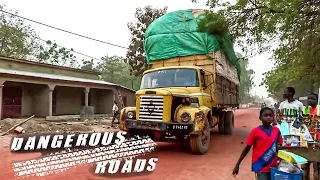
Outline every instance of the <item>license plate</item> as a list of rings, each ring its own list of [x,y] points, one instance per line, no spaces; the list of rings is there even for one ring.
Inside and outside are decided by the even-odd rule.
[[[171,125],[170,129],[173,130],[189,130],[189,126],[187,125]]]

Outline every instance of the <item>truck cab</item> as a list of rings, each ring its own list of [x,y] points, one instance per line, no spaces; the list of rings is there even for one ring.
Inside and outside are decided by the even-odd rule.
[[[174,125],[173,128],[185,128],[187,125],[189,130],[192,130],[190,122],[195,117],[188,112],[187,111],[199,109],[201,105],[208,108],[208,110],[212,108],[210,94],[204,80],[204,72],[201,68],[194,66],[173,66],[171,67],[153,69],[145,72],[142,81],[140,90],[136,93],[138,100],[136,106],[139,107],[139,114],[137,114],[137,119],[148,121],[162,121],[168,123],[188,123],[183,126]],[[178,110],[182,108],[185,109],[184,111]],[[188,107],[188,109],[184,108]]]

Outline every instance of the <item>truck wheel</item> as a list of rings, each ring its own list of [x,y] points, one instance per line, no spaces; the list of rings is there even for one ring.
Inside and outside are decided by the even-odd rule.
[[[192,153],[197,154],[203,155],[204,154],[208,151],[210,143],[210,130],[209,123],[207,119],[205,119],[205,125],[203,129],[201,131],[199,135],[191,135],[190,138],[190,145]]]
[[[222,111],[220,117],[219,116],[218,130],[220,134],[224,134],[225,132],[225,120],[226,112],[224,111]]]
[[[225,134],[230,135],[234,134],[233,133],[234,127],[234,115],[233,111],[228,111],[225,116],[224,125],[225,125],[224,130],[225,130]]]

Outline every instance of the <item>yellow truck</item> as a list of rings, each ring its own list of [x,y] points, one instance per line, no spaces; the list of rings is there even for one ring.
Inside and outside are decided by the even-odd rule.
[[[152,23],[149,27],[146,34],[145,49],[148,61],[151,65],[151,68],[143,73],[140,90],[136,92],[136,107],[127,107],[121,110],[120,117],[120,129],[126,131],[130,136],[137,135],[147,135],[158,141],[164,140],[168,137],[175,137],[179,140],[189,138],[191,151],[196,154],[204,154],[208,151],[210,143],[210,130],[216,126],[221,134],[232,134],[234,127],[234,118],[233,109],[239,107],[239,80],[236,66],[232,64],[228,57],[222,49],[206,48],[213,51],[206,53],[202,53],[197,49],[183,45],[185,51],[189,51],[192,55],[181,54],[177,53],[170,56],[166,56],[172,48],[166,49],[169,45],[178,48],[182,45],[166,42],[169,44],[163,44],[163,37],[152,39],[152,28],[161,27],[167,23],[168,18],[172,23],[172,19],[182,17],[186,14],[195,19],[198,11],[192,10],[184,10],[170,13],[161,17]],[[204,38],[202,33],[196,38],[199,39]],[[158,55],[170,58],[162,58],[158,59]],[[158,30],[158,34],[165,34]],[[190,36],[198,35],[196,33]],[[171,29],[171,32],[176,30]]]

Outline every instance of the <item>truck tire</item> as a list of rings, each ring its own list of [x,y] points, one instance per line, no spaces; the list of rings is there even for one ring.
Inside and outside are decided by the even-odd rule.
[[[225,120],[226,112],[224,111],[222,111],[220,116],[219,119],[218,126],[218,130],[220,134],[224,134],[225,132]]]
[[[228,111],[225,116],[224,123],[225,127],[224,128],[225,134],[230,135],[234,134],[233,133],[234,127],[234,115],[233,111]]]
[[[206,154],[209,148],[210,144],[210,130],[209,123],[207,119],[205,119],[205,125],[202,131],[201,131],[199,135],[191,135],[190,138],[190,145],[192,153],[201,155]]]

